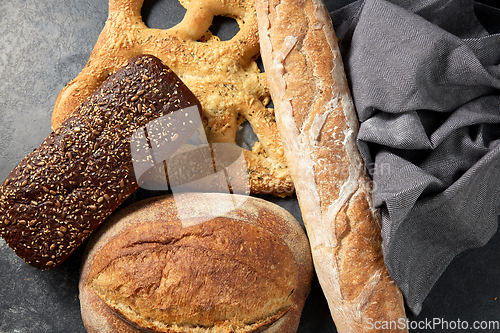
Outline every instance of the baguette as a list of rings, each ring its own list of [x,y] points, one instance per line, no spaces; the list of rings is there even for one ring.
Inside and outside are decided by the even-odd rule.
[[[304,230],[293,216],[281,207],[264,200],[248,196],[210,193],[188,193],[180,195],[169,195],[143,200],[113,214],[90,240],[84,254],[79,286],[82,317],[88,332],[111,333],[118,332],[137,333],[146,331],[159,332],[227,333],[262,332],[296,333],[305,300],[309,292],[313,269],[309,245]]]
[[[40,269],[50,269],[58,266],[131,194],[139,187],[134,173],[131,149],[131,137],[136,130],[155,119],[187,106],[196,106],[201,110],[197,99],[172,71],[155,57],[145,55],[132,58],[127,64],[110,77],[67,119],[48,136],[38,148],[27,156],[14,169],[0,187],[0,234],[14,251],[29,264]],[[188,130],[187,126],[177,130],[181,132]]]
[[[262,57],[275,110],[277,123],[309,239],[316,272],[326,298],[338,332],[345,333],[378,331],[377,327],[383,327],[383,332],[406,331],[406,320],[403,297],[387,271],[382,254],[380,216],[373,205],[371,197],[371,181],[366,171],[356,143],[358,123],[332,23],[324,4],[319,0],[256,0]]]

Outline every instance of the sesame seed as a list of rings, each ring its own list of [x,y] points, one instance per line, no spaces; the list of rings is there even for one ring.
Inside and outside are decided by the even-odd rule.
[[[64,127],[56,129],[52,134],[50,144],[43,147],[17,170],[16,178],[10,178],[10,184],[14,184],[19,188],[2,189],[9,199],[0,201],[0,206],[5,207],[0,217],[2,236],[14,233],[30,239],[25,246],[18,245],[19,249],[39,252],[36,256],[41,261],[40,266],[46,270],[60,263],[59,257],[70,253],[97,225],[96,221],[104,218],[118,200],[122,200],[133,191],[129,186],[137,185],[127,173],[131,170],[120,167],[119,162],[132,158],[130,149],[127,150],[127,137],[139,126],[145,126],[156,110],[158,116],[171,113],[175,99],[182,94],[171,94],[159,91],[158,74],[142,70],[130,76],[129,85],[125,84],[125,75],[102,88],[81,106]],[[162,134],[162,138],[180,137],[172,126]],[[97,149],[99,145],[106,148],[106,154],[94,154],[91,149]],[[10,230],[9,223],[15,224],[19,230]],[[45,161],[41,168],[37,167],[37,162]],[[144,58],[140,63],[144,66],[148,60]],[[27,222],[30,228],[23,228],[22,224]],[[140,114],[149,117],[135,117]],[[161,75],[169,73],[165,69]],[[139,147],[132,146],[132,151]],[[76,158],[80,161],[71,163]],[[26,204],[37,205],[37,208]],[[74,188],[71,183],[79,187]]]

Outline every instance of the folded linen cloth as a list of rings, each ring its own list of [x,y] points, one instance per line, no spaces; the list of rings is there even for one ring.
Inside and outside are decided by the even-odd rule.
[[[421,311],[423,301],[439,277],[455,256],[465,250],[484,245],[496,231],[500,212],[500,33],[500,10],[469,0],[423,0],[358,0],[330,13],[342,50],[346,71],[361,124],[358,139],[360,150],[373,178],[373,196],[375,204],[381,208],[384,256],[388,270],[404,294],[408,306],[416,315]],[[483,22],[478,19],[477,13],[482,13]]]

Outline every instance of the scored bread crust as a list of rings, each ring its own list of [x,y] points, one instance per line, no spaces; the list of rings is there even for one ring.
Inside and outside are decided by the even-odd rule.
[[[345,74],[336,36],[326,8],[321,0],[256,0],[262,57],[275,110],[277,123],[309,239],[316,271],[338,331],[348,333],[377,331],[372,323],[391,323],[390,327],[383,332],[406,331],[404,301],[399,289],[392,280],[384,264],[381,241],[380,217],[372,202],[371,195],[371,184],[355,141],[358,130],[358,123]]]
[[[191,193],[175,196],[169,195],[143,200],[115,213],[91,238],[83,258],[79,286],[82,317],[88,332],[135,332],[150,331],[208,333],[293,332],[297,330],[305,300],[309,292],[313,273],[311,254],[306,235],[297,220],[283,208],[262,199],[237,195],[210,193]],[[220,311],[232,313],[226,321],[221,321]],[[150,302],[155,304],[150,310],[146,304]],[[130,303],[135,311],[128,310]],[[124,302],[120,295],[129,300]]]

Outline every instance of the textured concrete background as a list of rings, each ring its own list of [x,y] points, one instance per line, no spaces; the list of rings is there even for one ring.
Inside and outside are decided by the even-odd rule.
[[[107,0],[43,0],[36,1],[12,0],[0,2],[0,181],[4,180],[13,168],[30,152],[37,147],[50,132],[51,111],[58,93],[63,86],[80,72],[87,60],[107,17]],[[85,332],[81,319],[78,298],[78,284],[80,260],[83,248],[78,249],[63,265],[51,271],[41,272],[27,265],[0,239],[0,333],[20,332],[25,333]],[[418,317],[410,316],[410,320],[421,321],[442,318],[449,321],[468,320],[500,320],[500,264],[497,259],[500,252],[500,236],[496,235],[486,247],[462,254],[455,260],[439,281],[424,304],[424,309]],[[304,311],[299,333],[330,333],[335,331],[325,300],[316,280]],[[146,1],[143,13],[145,22],[152,28],[169,28],[181,20],[184,10],[175,0]],[[228,20],[223,20],[216,23],[217,32],[223,39],[234,33],[235,25]],[[300,220],[298,207],[293,199],[283,200],[276,199],[277,203],[288,209]],[[328,0],[326,5],[332,11],[350,0]]]

